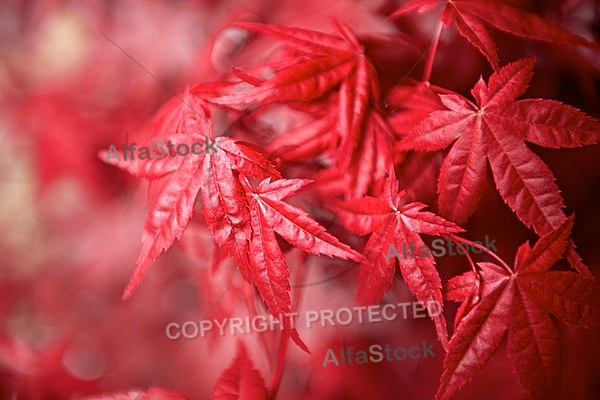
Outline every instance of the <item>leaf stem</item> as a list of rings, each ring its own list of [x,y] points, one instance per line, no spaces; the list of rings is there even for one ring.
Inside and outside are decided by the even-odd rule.
[[[460,242],[468,244],[471,246],[479,249],[491,256],[493,258],[505,269],[512,275],[514,272],[500,257],[493,252],[488,249],[484,246],[462,238],[458,236],[453,235],[449,235],[451,239],[455,242]]]
[[[467,253],[465,256],[467,259],[470,265],[472,272],[476,274],[478,273],[474,263],[471,256]]]
[[[288,344],[290,340],[289,334],[285,331],[283,331],[279,342],[277,356],[277,361],[275,370],[272,379],[271,385],[271,389],[269,393],[269,399],[273,400],[276,399],[277,395],[281,382],[283,374],[285,367],[285,362],[287,354]]]
[[[425,68],[423,76],[423,82],[429,82],[431,75],[434,61],[437,51],[438,45],[440,40],[443,27],[442,21],[439,21],[436,27],[436,29],[430,46],[427,50],[429,54],[427,56]]]
[[[277,396],[283,375],[289,342],[291,338],[288,332],[285,329],[282,333],[278,346],[277,356],[277,360],[270,387],[269,398],[270,400],[274,400]],[[297,268],[295,273],[296,277],[294,281],[294,286],[302,286],[306,276],[306,268]],[[297,288],[292,291],[292,310],[296,309],[301,300],[302,292],[301,288]],[[300,257],[307,258],[303,253]]]

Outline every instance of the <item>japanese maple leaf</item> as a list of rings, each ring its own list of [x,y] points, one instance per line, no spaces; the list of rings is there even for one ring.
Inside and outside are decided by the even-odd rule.
[[[403,247],[411,243],[416,249],[426,247],[419,234],[426,234],[436,236],[464,231],[460,227],[430,212],[420,211],[427,206],[418,202],[402,205],[403,201],[404,191],[398,193],[398,182],[392,168],[389,172],[383,199],[367,196],[361,199],[356,199],[337,203],[340,213],[340,220],[351,232],[361,235],[371,234],[363,251],[365,258],[361,263],[357,287],[356,300],[359,304],[373,304],[380,300],[388,290],[393,281],[396,269],[396,257],[399,261],[399,267],[404,280],[410,290],[423,305],[433,301],[442,306],[441,280],[435,266],[435,261],[430,252],[405,257],[401,255]],[[445,345],[447,341],[446,322],[441,314],[433,318],[440,343]],[[392,251],[392,243],[397,251]]]
[[[304,138],[311,143],[305,148],[312,150],[308,154],[314,155],[314,149],[337,152],[337,167],[339,171],[350,172],[347,178],[358,184],[346,185],[348,197],[356,198],[366,194],[376,177],[377,171],[386,171],[391,164],[387,142],[391,133],[391,128],[377,110],[379,101],[379,86],[378,77],[374,67],[364,53],[365,49],[348,26],[337,20],[333,20],[334,35],[297,28],[288,28],[249,23],[237,24],[241,27],[268,35],[283,43],[287,53],[287,61],[276,61],[250,73],[233,70],[241,81],[200,85],[194,90],[211,101],[222,106],[237,107],[282,100],[307,101],[321,98],[334,90],[339,90],[331,114],[337,117],[325,116],[285,135],[289,140],[279,139],[276,145],[295,144]],[[265,68],[274,76],[268,80],[257,75],[265,74]],[[325,136],[316,136],[322,132],[326,132]]]
[[[240,80],[231,82],[221,82],[198,85],[195,90],[208,100],[222,106],[237,107],[282,100],[310,100],[319,98],[349,78],[356,67],[363,49],[354,38],[344,37],[339,23],[333,24],[339,34],[335,35],[299,28],[281,27],[252,23],[237,23],[239,27],[268,35],[284,43],[286,52],[283,60],[277,60],[250,71],[233,70]],[[268,80],[260,75],[267,75],[267,71],[273,76]]]
[[[502,1],[492,0],[410,0],[397,9],[391,16],[399,16],[412,12],[422,13],[430,10],[439,5],[444,4],[440,17],[443,24],[447,29],[454,21],[458,32],[462,36],[482,54],[486,57],[496,71],[499,67],[499,61],[495,43],[486,26],[488,24],[502,31],[518,36],[545,42],[590,45],[589,41],[573,34],[563,27],[535,14],[518,8]]]
[[[435,151],[451,146],[442,166],[438,181],[439,207],[442,215],[460,224],[464,223],[474,211],[483,193],[486,176],[486,158],[489,163],[499,193],[516,215],[527,227],[531,227],[540,235],[546,234],[564,223],[563,201],[551,171],[540,158],[527,147],[526,141],[540,146],[552,148],[571,148],[597,143],[600,138],[600,122],[586,115],[577,109],[551,100],[538,99],[516,100],[527,89],[535,63],[535,58],[527,58],[508,65],[492,74],[487,85],[481,78],[471,92],[476,100],[476,104],[457,94],[444,94],[439,96],[446,109],[432,112],[415,131],[405,137],[397,147],[402,150],[414,149],[425,151]],[[589,273],[572,248],[569,253],[569,262],[580,272]]]
[[[239,344],[236,357],[231,364],[220,376],[215,383],[212,389],[210,398],[213,400],[236,400],[240,399],[249,400],[263,400],[268,398],[268,392],[263,379],[260,373],[255,367],[244,346]]]
[[[504,336],[508,335],[507,350],[509,358],[529,398],[552,399],[561,397],[562,365],[560,340],[554,323],[549,314],[553,315],[564,323],[586,327],[600,324],[600,289],[593,281],[573,272],[549,271],[565,252],[569,243],[569,237],[573,222],[572,216],[555,230],[541,237],[532,249],[528,243],[521,245],[516,254],[514,270],[506,265],[502,267],[488,262],[479,263],[481,270],[480,278],[471,271],[450,281],[453,290],[449,291],[448,297],[468,304],[466,311],[460,320],[449,343],[449,350],[445,357],[444,368],[437,397],[443,399],[449,398],[473,378],[477,371],[481,370],[498,348]],[[472,283],[480,280],[481,297],[468,290]]]
[[[239,234],[220,243],[222,229],[213,233],[217,243],[226,247],[235,246],[230,252],[234,255],[235,262],[246,280],[254,284],[270,312],[275,316],[284,315],[291,312],[291,305],[288,267],[275,235],[277,233],[293,246],[311,254],[333,256],[348,259],[359,260],[361,255],[331,236],[316,222],[310,218],[306,212],[285,203],[280,200],[293,194],[311,181],[294,179],[293,180],[281,179],[271,182],[269,177],[261,182],[254,191],[247,179],[243,178],[238,181],[238,189],[244,190],[245,196],[233,200],[237,203],[235,209],[243,214],[239,224],[220,223],[226,229],[238,230]],[[210,210],[205,210],[205,215],[209,214],[209,227],[214,226],[213,215],[221,209],[210,206]],[[291,338],[306,350],[295,330],[290,329]],[[231,219],[233,213],[223,210],[226,221]],[[290,328],[289,321],[285,321],[286,328]]]
[[[238,210],[232,208],[233,202],[222,202],[224,194],[239,194],[243,199],[245,195],[233,170],[243,170],[248,176],[260,178],[272,177],[277,178],[281,175],[258,151],[247,145],[229,138],[221,137],[212,140],[212,124],[209,112],[202,100],[186,91],[182,97],[183,101],[175,99],[165,105],[158,113],[150,128],[158,133],[154,136],[170,140],[175,147],[179,144],[205,143],[207,148],[200,154],[190,154],[183,156],[142,159],[138,158],[129,161],[110,159],[111,163],[138,177],[151,180],[151,198],[142,236],[142,247],[136,263],[136,268],[124,293],[124,298],[129,297],[140,283],[151,263],[167,250],[182,236],[192,217],[201,184],[205,198],[204,204],[215,204],[213,208],[207,207],[210,211],[205,211],[205,218],[217,243],[223,246],[234,259],[242,274],[248,279],[248,241],[251,236],[248,210],[245,204]],[[220,228],[224,226],[231,235],[225,234]],[[99,157],[106,158],[108,153],[104,150]],[[213,165],[215,152],[219,161]],[[214,142],[214,148],[208,149],[210,142]],[[211,197],[216,192],[220,197]],[[150,148],[149,143],[141,143]]]
[[[108,151],[102,151],[99,157],[136,176],[152,180],[151,188],[153,193],[145,222],[142,237],[142,247],[136,263],[136,268],[124,293],[123,298],[129,297],[140,283],[151,263],[172,246],[183,234],[193,214],[194,206],[200,187],[202,174],[198,172],[206,153],[212,151],[207,148],[199,154],[188,154],[184,156],[165,154],[160,158],[151,157],[147,159],[135,158],[135,160],[125,161],[124,154],[120,153],[117,159],[109,158]],[[154,138],[162,138],[164,144],[170,140],[174,145],[185,144],[189,147],[195,142],[208,144],[212,139],[212,123],[209,112],[203,101],[186,90],[181,99],[174,99],[167,103],[157,114],[156,118],[150,125],[150,129],[156,132]],[[143,143],[150,149],[150,143]]]
[[[202,100],[187,90],[179,103],[172,101],[160,111],[151,126],[160,135],[166,135],[175,145],[184,144],[191,148],[191,143],[204,138],[207,151],[175,157],[137,159],[132,163],[110,159],[112,163],[139,177],[150,179],[153,193],[142,237],[142,247],[136,264],[136,268],[123,297],[129,297],[140,282],[152,262],[181,238],[193,215],[197,196],[200,191],[204,218],[216,243],[233,259],[244,279],[256,287],[268,310],[275,316],[287,318],[282,322],[291,338],[302,348],[308,351],[290,322],[291,305],[288,267],[275,236],[275,231],[293,245],[309,253],[358,260],[362,256],[329,234],[303,211],[285,204],[280,200],[293,194],[310,181],[292,180],[278,180],[281,176],[277,170],[259,151],[240,141],[221,136],[212,141],[212,126],[209,113]],[[247,178],[256,178],[263,181],[254,192]],[[107,157],[107,151],[99,156]],[[214,142],[215,148],[208,146]]]
[[[310,180],[290,179],[278,179],[271,181],[273,177],[278,178],[277,174],[269,171],[268,162],[262,155],[256,154],[249,159],[239,157],[241,146],[237,143],[224,141],[220,146],[220,152],[207,155],[204,160],[202,186],[202,204],[204,217],[216,243],[231,255],[245,280],[256,287],[269,312],[276,316],[282,316],[291,312],[289,273],[283,253],[277,241],[275,232],[293,246],[313,255],[324,255],[346,259],[359,260],[362,256],[330,235],[304,211],[284,203],[282,199],[290,196],[308,184]],[[307,350],[287,318],[284,323],[292,339],[303,349]],[[251,177],[263,179],[254,190],[244,173]]]

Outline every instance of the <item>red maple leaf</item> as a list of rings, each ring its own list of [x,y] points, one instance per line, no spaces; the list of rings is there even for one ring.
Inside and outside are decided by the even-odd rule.
[[[299,28],[280,27],[251,23],[238,23],[237,26],[269,35],[285,44],[283,57],[254,69],[246,71],[232,70],[239,79],[235,81],[198,85],[195,90],[208,100],[220,105],[234,108],[273,101],[292,100],[311,100],[319,98],[350,77],[357,64],[362,47],[355,39],[342,36],[340,23],[333,24],[339,35],[331,35],[326,33]],[[269,80],[262,76],[273,75]]]
[[[521,245],[516,255],[514,269],[487,262],[478,263],[482,273],[476,276],[472,271],[450,280],[448,297],[462,302],[461,315],[449,344],[449,350],[445,357],[443,374],[437,397],[446,400],[473,378],[477,371],[481,370],[498,348],[504,336],[508,334],[507,353],[522,385],[530,398],[551,399],[560,397],[562,377],[560,341],[554,322],[548,314],[552,314],[564,323],[585,327],[600,324],[600,289],[593,281],[573,272],[548,271],[566,251],[573,222],[572,216],[555,230],[541,237],[531,250],[528,243]]]
[[[240,344],[235,358],[232,362],[229,368],[226,369],[217,380],[214,385],[211,392],[211,399],[216,400],[236,400],[240,399],[249,400],[263,400],[268,398],[268,392],[263,379],[259,372],[255,368],[244,346]]]
[[[363,250],[366,258],[361,262],[357,288],[356,299],[359,304],[373,304],[381,299],[392,284],[396,269],[396,258],[398,258],[400,271],[409,289],[424,306],[433,301],[442,306],[441,279],[436,269],[434,259],[429,251],[422,254],[402,255],[402,249],[410,243],[415,249],[426,247],[419,234],[424,234],[436,236],[464,231],[460,227],[430,212],[421,211],[427,205],[416,202],[403,205],[404,191],[398,192],[398,182],[393,171],[391,169],[384,190],[384,200],[367,196],[363,198],[336,203],[340,213],[340,220],[351,232],[361,235],[371,234]],[[433,318],[439,339],[444,346],[447,340],[447,333],[445,319],[441,314]],[[396,251],[391,252],[393,243]]]
[[[193,215],[194,206],[201,182],[201,175],[197,171],[206,154],[204,150],[199,154],[188,154],[184,156],[165,154],[159,158],[152,156],[147,159],[142,159],[138,156],[133,160],[125,161],[125,155],[120,152],[116,161],[106,151],[102,151],[99,157],[136,176],[151,180],[152,194],[142,236],[142,247],[136,263],[136,268],[124,293],[123,298],[129,297],[140,283],[151,263],[172,246],[183,234]],[[176,145],[184,144],[190,148],[193,143],[209,143],[212,139],[212,123],[209,112],[202,100],[192,96],[187,89],[182,100],[176,98],[167,103],[157,114],[156,118],[150,125],[149,131],[155,131],[154,139],[161,138],[163,145],[170,140]],[[147,148],[152,149],[151,143],[143,143]]]
[[[268,309],[273,315],[280,316],[291,312],[291,305],[288,267],[275,235],[277,233],[293,246],[311,254],[355,260],[361,259],[361,255],[340,242],[303,211],[280,201],[294,194],[311,181],[279,179],[271,182],[271,178],[278,178],[278,173],[262,155],[230,139],[224,139],[219,146],[220,152],[205,157],[203,168],[205,172],[202,185],[202,204],[204,217],[216,243],[231,255],[245,280],[254,284]],[[290,320],[285,320],[285,326],[292,338],[301,348],[308,351],[295,329],[291,329]],[[254,190],[247,177],[263,179]]]
[[[378,109],[380,92],[378,76],[373,65],[365,55],[365,49],[348,26],[337,20],[333,20],[334,35],[298,28],[288,28],[249,23],[237,24],[241,27],[268,35],[283,43],[285,52],[283,60],[275,60],[249,72],[233,71],[240,80],[236,82],[220,82],[196,87],[195,92],[218,105],[236,108],[251,106],[258,103],[267,104],[274,101],[310,101],[322,98],[334,91],[339,90],[328,104],[328,115],[318,117],[315,121],[292,131],[279,138],[270,148],[297,147],[299,142],[306,142],[302,149],[288,156],[292,159],[298,155],[313,156],[317,152],[326,150],[336,154],[336,170],[328,172],[328,176],[342,181],[343,192],[347,197],[356,198],[371,192],[375,181],[388,169],[392,162],[388,143],[392,138],[392,130]],[[265,74],[273,75],[270,79],[262,79]]]
[[[483,193],[486,176],[486,158],[489,162],[498,191],[504,200],[522,222],[541,236],[564,223],[566,217],[562,209],[564,204],[553,174],[541,159],[526,146],[526,141],[540,146],[554,148],[571,148],[597,143],[600,139],[600,122],[586,115],[577,109],[551,100],[537,99],[515,100],[526,91],[535,63],[535,58],[527,58],[508,65],[492,74],[487,85],[481,78],[472,91],[476,104],[457,94],[444,94],[439,97],[447,109],[432,112],[415,131],[404,138],[398,147],[404,150],[412,149],[430,151],[451,147],[443,163],[438,181],[439,205],[442,215],[460,224],[464,223],[474,211]],[[581,262],[575,251],[571,249],[569,253],[569,262],[579,271],[588,274],[587,269]]]
[[[282,316],[291,312],[289,273],[285,259],[276,237],[276,232],[291,245],[311,254],[355,260],[359,260],[362,256],[330,235],[304,211],[280,201],[292,195],[310,182],[309,180],[293,179],[279,179],[272,182],[270,176],[260,182],[255,190],[241,171],[253,172],[234,164],[227,154],[228,146],[224,145],[223,152],[205,158],[205,170],[209,171],[202,186],[204,216],[216,242],[231,254],[244,279],[255,286],[271,314],[278,316]],[[291,328],[290,319],[285,319],[284,324],[292,339],[304,350],[308,350],[297,334],[296,330]],[[237,168],[240,174],[233,173]]]
[[[441,21],[446,29],[454,22],[460,35],[464,37],[470,44],[477,48],[480,53],[486,57],[496,71],[499,67],[499,62],[496,44],[486,26],[488,24],[500,30],[517,36],[546,42],[590,45],[591,43],[584,39],[573,34],[563,27],[535,14],[498,0],[410,0],[398,8],[391,16],[396,17],[412,12],[422,13],[428,11],[441,4],[445,4],[440,16]]]
[[[140,283],[151,263],[181,238],[193,215],[197,196],[201,191],[203,216],[216,243],[232,257],[245,280],[255,286],[271,314],[285,319],[284,324],[289,336],[304,350],[308,350],[285,315],[291,312],[289,273],[283,254],[276,239],[275,231],[294,246],[310,254],[359,260],[361,255],[331,236],[305,212],[280,201],[307,185],[310,180],[283,180],[275,167],[258,151],[240,141],[225,137],[214,139],[216,150],[182,156],[136,160],[132,165],[122,159],[113,163],[137,176],[150,179],[154,188],[142,238],[142,247],[136,264],[136,268],[123,297],[128,298]],[[176,131],[168,137],[176,144],[190,145],[201,138],[208,143],[212,134],[208,111],[199,99],[187,91],[181,104],[171,102],[161,110],[152,126],[162,135]],[[247,178],[257,178],[263,180],[254,191]],[[193,103],[202,114],[186,106]]]

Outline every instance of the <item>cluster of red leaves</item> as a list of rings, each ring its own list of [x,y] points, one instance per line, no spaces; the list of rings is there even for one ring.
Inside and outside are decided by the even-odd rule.
[[[217,151],[183,156],[108,162],[134,177],[149,181],[148,206],[135,270],[122,297],[128,299],[140,285],[150,266],[179,242],[192,253],[206,253],[204,235],[215,243],[211,272],[223,271],[230,258],[238,271],[227,276],[234,287],[238,272],[245,284],[236,288],[245,295],[251,313],[262,305],[274,316],[297,311],[303,280],[297,279],[292,289],[289,259],[299,253],[345,260],[344,267],[357,269],[355,303],[366,306],[382,301],[399,275],[419,303],[460,301],[450,335],[444,313],[431,318],[445,355],[437,398],[449,399],[477,376],[507,337],[507,355],[528,398],[560,398],[563,372],[560,335],[553,317],[564,323],[580,327],[600,326],[600,291],[571,238],[575,217],[569,217],[553,172],[536,152],[536,148],[575,148],[600,142],[600,122],[574,107],[549,99],[522,99],[539,69],[529,51],[516,51],[505,41],[494,39],[491,28],[519,43],[549,42],[584,64],[599,55],[598,46],[516,1],[494,0],[412,0],[387,3],[375,11],[358,8],[358,18],[367,22],[359,34],[348,12],[330,20],[330,28],[307,29],[285,17],[276,24],[248,22],[249,16],[232,16],[207,52],[199,52],[203,72],[212,71],[215,80],[201,78],[200,72],[186,74],[195,82],[162,107],[137,137],[138,146],[150,146],[156,140],[178,144],[213,142]],[[88,184],[106,186],[103,163],[89,164],[89,151],[70,152],[70,142],[84,138],[82,146],[106,160],[106,146],[122,139],[115,133],[134,127],[146,116],[145,97],[158,102],[161,96],[136,89],[137,77],[123,77],[132,87],[119,88],[131,96],[88,115],[84,104],[53,87],[31,96],[22,106],[20,115],[37,137],[41,187],[68,170]],[[451,278],[444,289],[444,266],[431,255],[398,260],[388,257],[388,246],[412,243],[423,247],[432,236],[467,243],[469,217],[486,206],[482,202],[491,177],[499,194],[517,220],[539,237],[532,249],[526,242],[517,249],[513,268],[490,250],[476,262],[467,254],[462,273]],[[290,339],[306,353],[312,350],[288,320],[278,340],[275,371],[268,385],[244,345],[240,344],[235,357],[212,386],[212,399],[260,399],[277,397]],[[449,43],[441,39],[456,32],[490,65],[473,67],[480,76],[469,95],[450,79],[435,79],[449,61],[439,57]],[[107,69],[98,65],[120,66],[119,62],[100,53],[90,60],[87,71],[68,84],[92,97],[101,93]],[[101,399],[181,399],[185,396],[156,387],[91,397]],[[8,360],[15,349],[10,343],[0,354],[0,367],[26,371],[27,363]],[[346,232],[334,234],[319,218],[333,212]],[[429,47],[418,41],[416,30],[434,20]],[[223,55],[235,52],[247,38],[245,57],[235,57],[230,66]],[[318,214],[297,199],[300,195],[322,202]],[[385,19],[400,31],[386,32],[373,27]],[[422,57],[424,64],[421,80],[411,74]],[[128,35],[109,30],[105,31],[120,44]],[[63,107],[77,110],[71,119],[60,119]],[[564,257],[574,271],[559,270],[555,266]],[[129,101],[139,106],[126,112],[117,107]],[[598,66],[583,69],[582,75],[597,75]],[[43,119],[31,121],[30,114],[40,109]],[[221,75],[206,66],[208,57]],[[96,393],[86,385],[80,393]],[[44,397],[42,388],[34,395]]]
[[[449,398],[481,369],[509,330],[508,352],[523,386],[531,397],[550,398],[559,393],[560,375],[559,339],[548,312],[571,324],[586,326],[600,323],[598,291],[569,238],[573,219],[567,219],[553,173],[524,142],[552,148],[572,148],[600,141],[600,123],[576,109],[552,100],[536,99],[516,100],[525,93],[534,71],[535,58],[525,58],[501,67],[496,46],[485,24],[522,37],[566,44],[593,46],[585,40],[540,17],[498,1],[411,1],[404,4],[391,16],[398,17],[431,10],[443,2],[434,48],[443,29],[455,23],[460,33],[485,56],[495,70],[486,83],[482,77],[471,90],[475,103],[456,93],[427,84],[414,89],[413,97],[423,104],[436,95],[440,102],[425,112],[414,115],[418,122],[408,134],[395,115],[382,109],[382,98],[401,97],[396,92],[412,88],[400,81],[395,87],[382,89],[379,74],[361,41],[344,22],[333,20],[333,33],[241,22],[236,27],[268,36],[282,44],[281,52],[258,65],[233,67],[231,80],[200,84],[187,90],[181,103],[172,103],[159,113],[157,136],[181,142],[207,136],[218,143],[218,153],[148,162],[133,170],[123,163],[123,169],[159,185],[148,210],[136,271],[124,296],[130,295],[151,263],[182,236],[199,201],[204,220],[220,250],[232,257],[243,278],[257,289],[268,310],[275,315],[291,311],[289,271],[276,235],[309,254],[343,258],[359,262],[357,303],[376,304],[391,286],[396,270],[395,261],[384,260],[389,243],[424,243],[419,235],[448,236],[464,230],[455,224],[464,224],[477,207],[486,183],[488,161],[500,195],[523,224],[542,236],[532,250],[526,243],[518,251],[514,271],[499,260],[506,270],[493,263],[481,262],[472,271],[451,280],[447,298],[463,302],[449,344],[444,316],[433,317],[438,337],[447,351],[438,397]],[[351,233],[370,236],[360,255],[326,231],[305,212],[282,201],[311,182],[309,179],[284,179],[278,169],[257,149],[227,136],[214,139],[209,105],[236,115],[275,104],[308,114],[307,121],[278,135],[265,149],[292,148],[277,155],[285,162],[307,163],[317,156],[330,155],[330,162],[312,176],[313,188],[338,212],[342,223]],[[396,153],[410,150],[437,151],[449,147],[439,174],[437,206],[442,217],[421,210],[427,205],[417,202],[407,203],[399,189],[395,171],[404,168]],[[218,382],[212,394],[216,398],[260,398],[267,392],[243,349]],[[422,304],[432,300],[443,304],[442,283],[432,256],[399,261],[400,272],[409,289]],[[564,255],[579,273],[547,271]],[[286,333],[304,350],[309,351],[293,328]],[[411,109],[397,112],[410,118]]]

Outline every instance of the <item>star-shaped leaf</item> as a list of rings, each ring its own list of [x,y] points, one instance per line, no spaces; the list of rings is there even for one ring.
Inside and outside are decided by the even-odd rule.
[[[398,148],[405,150],[412,149],[428,151],[440,150],[451,146],[443,163],[438,182],[440,214],[458,223],[464,223],[474,211],[483,193],[488,160],[498,190],[504,200],[522,222],[541,236],[563,224],[566,218],[562,209],[564,204],[553,174],[543,161],[526,146],[525,141],[549,148],[570,148],[597,143],[600,138],[600,122],[571,107],[552,100],[535,99],[529,100],[515,100],[527,90],[536,59],[528,58],[508,65],[491,75],[487,85],[481,78],[472,91],[476,104],[457,94],[439,95],[447,110],[432,112],[414,132],[404,138]],[[579,271],[588,274],[587,270],[572,248],[569,254],[569,262]]]
[[[514,270],[507,266],[502,267],[488,262],[479,263],[481,274],[476,277],[472,271],[450,280],[452,297],[466,304],[469,311],[460,319],[449,343],[449,350],[444,361],[444,369],[437,397],[443,399],[448,399],[474,377],[476,373],[484,367],[498,348],[503,338],[508,334],[507,353],[521,383],[530,398],[552,399],[561,397],[562,365],[560,341],[556,327],[549,314],[553,315],[564,323],[586,327],[600,324],[600,288],[590,279],[583,278],[581,274],[569,272],[548,271],[566,251],[573,222],[572,216],[555,230],[541,237],[532,250],[527,242],[519,248],[516,256]],[[480,281],[481,296],[468,291],[474,281]]]
[[[424,234],[436,236],[464,231],[460,227],[430,212],[420,211],[427,206],[418,202],[402,205],[404,192],[398,193],[398,183],[391,169],[386,183],[384,199],[369,197],[337,203],[342,223],[351,231],[362,235],[371,234],[363,251],[365,259],[361,262],[356,297],[358,304],[373,304],[381,299],[392,284],[396,270],[396,257],[398,261],[400,270],[406,284],[410,290],[423,305],[433,302],[442,305],[441,281],[431,252],[415,253],[408,254],[406,250],[407,246],[418,250],[426,247],[420,234]],[[444,345],[447,339],[446,324],[442,315],[433,317],[439,339]]]

